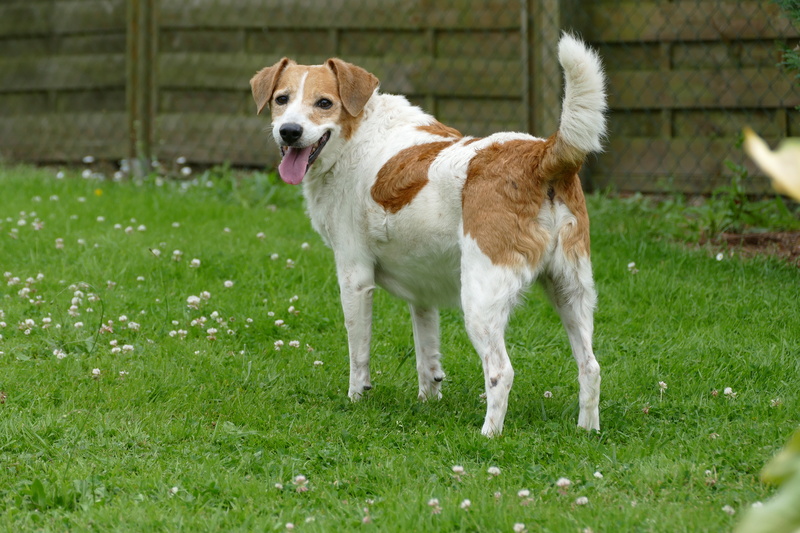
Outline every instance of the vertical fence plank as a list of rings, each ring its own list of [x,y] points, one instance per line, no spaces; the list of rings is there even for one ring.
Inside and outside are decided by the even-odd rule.
[[[132,172],[140,178],[149,170],[152,159],[156,106],[156,86],[155,73],[157,65],[157,29],[155,0],[129,0],[127,16],[127,70],[126,97],[128,108],[128,156]]]

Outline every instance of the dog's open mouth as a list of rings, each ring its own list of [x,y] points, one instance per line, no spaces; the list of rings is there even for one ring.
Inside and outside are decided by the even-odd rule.
[[[309,168],[317,158],[328,141],[330,137],[330,131],[327,131],[315,144],[302,148],[298,148],[286,146],[280,146],[282,156],[282,160],[279,166],[279,173],[282,179],[287,183],[296,185],[301,182]]]

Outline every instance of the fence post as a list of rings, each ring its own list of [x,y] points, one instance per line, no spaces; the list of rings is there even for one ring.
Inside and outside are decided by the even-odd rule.
[[[152,151],[154,135],[156,100],[155,95],[156,41],[155,0],[129,0],[127,14],[127,54],[126,65],[127,75],[126,84],[128,147],[128,158],[130,169],[134,176],[141,178],[149,171],[153,155]]]

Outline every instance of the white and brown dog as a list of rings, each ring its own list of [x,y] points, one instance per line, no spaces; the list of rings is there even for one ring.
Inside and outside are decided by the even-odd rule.
[[[536,278],[540,280],[562,319],[579,371],[579,427],[599,430],[599,366],[592,351],[593,313],[596,301],[590,258],[588,217],[578,173],[587,153],[599,151],[605,131],[605,82],[599,57],[576,38],[565,34],[559,42],[559,60],[565,72],[566,87],[559,130],[547,139],[506,131],[483,138],[466,137],[409,103],[404,97],[378,93],[379,79],[359,67],[334,58],[321,66],[301,66],[286,58],[258,72],[250,81],[258,112],[269,106],[272,117],[272,134],[283,155],[278,172],[290,184],[302,183],[312,225],[334,252],[349,345],[350,366],[349,397],[355,401],[372,387],[369,368],[373,293],[376,284],[410,304],[421,400],[439,397],[444,374],[440,361],[439,306],[462,306],[467,332],[483,363],[488,411],[481,432],[488,436],[501,434],[514,375],[503,337],[511,313],[521,295]]]

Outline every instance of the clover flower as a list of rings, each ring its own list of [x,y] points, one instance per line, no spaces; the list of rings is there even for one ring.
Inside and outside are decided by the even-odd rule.
[[[501,473],[501,469],[495,466],[492,466],[487,469],[487,473],[492,476],[499,476]]]

